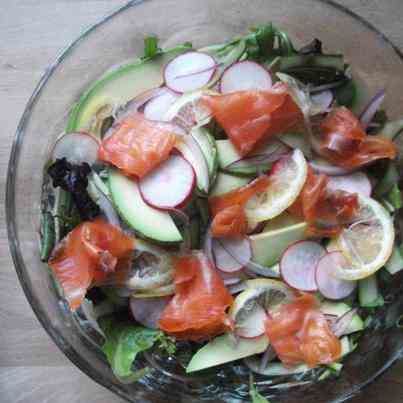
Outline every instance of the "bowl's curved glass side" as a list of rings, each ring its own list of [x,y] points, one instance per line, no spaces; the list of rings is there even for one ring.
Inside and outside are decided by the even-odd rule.
[[[154,371],[145,384],[122,385],[113,376],[99,349],[80,333],[76,323],[60,300],[45,266],[39,259],[38,244],[38,228],[43,167],[50,145],[65,126],[68,111],[79,95],[92,81],[111,66],[142,53],[144,34],[154,33],[161,37],[161,46],[168,46],[191,40],[196,47],[219,42],[246,31],[249,27],[270,21],[289,32],[299,46],[316,37],[320,38],[329,50],[344,52],[356,71],[367,82],[371,93],[385,86],[387,90],[386,108],[391,118],[399,116],[403,99],[402,61],[391,45],[380,35],[341,10],[319,0],[284,0],[280,2],[273,0],[238,1],[234,0],[207,0],[201,4],[198,0],[155,0],[142,2],[135,1],[84,35],[65,52],[49,70],[30,102],[19,126],[10,161],[7,189],[7,208],[8,226],[11,249],[18,274],[27,296],[40,321],[58,345],[74,363],[97,381],[130,401],[155,402],[199,402],[200,389],[203,389],[203,397],[215,401],[238,401],[246,391],[244,387],[237,396],[230,392],[245,379],[234,375],[232,380],[222,380],[207,387],[200,378],[187,385]],[[392,362],[402,347],[401,335],[391,328],[386,332],[376,331],[369,336],[369,350],[352,356],[346,361],[345,370],[337,381],[325,382],[319,387],[311,386],[305,391],[299,388],[288,391],[286,396],[279,390],[272,388],[266,392],[278,395],[277,401],[298,402],[303,394],[305,402],[337,401],[349,395]],[[385,309],[391,313],[392,304]],[[357,370],[364,364],[366,370]]]

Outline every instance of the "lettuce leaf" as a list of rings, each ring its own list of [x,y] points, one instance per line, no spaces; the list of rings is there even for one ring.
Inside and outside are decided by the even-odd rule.
[[[253,375],[251,373],[250,378],[250,383],[249,394],[251,398],[252,403],[270,403],[267,399],[260,394],[258,392],[254,383]]]
[[[105,342],[102,349],[106,356],[114,374],[118,379],[124,382],[134,382],[146,374],[147,368],[134,372],[132,370],[132,366],[138,354],[144,351],[151,349],[157,341],[161,338],[162,334],[160,331],[146,328],[136,325],[117,321],[112,316],[100,318],[100,325],[105,335]]]

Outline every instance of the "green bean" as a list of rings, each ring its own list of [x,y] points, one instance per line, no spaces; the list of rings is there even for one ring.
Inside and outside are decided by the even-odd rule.
[[[55,229],[54,218],[50,212],[43,212],[41,220],[41,252],[40,256],[42,261],[47,261],[54,247],[55,243]]]

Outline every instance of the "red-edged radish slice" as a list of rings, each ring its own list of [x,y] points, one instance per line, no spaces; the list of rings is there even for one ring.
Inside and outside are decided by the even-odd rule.
[[[181,141],[175,146],[181,153],[184,157],[192,166],[196,174],[197,186],[202,192],[208,193],[210,185],[210,181],[208,167],[206,159],[201,149],[199,144],[192,135],[188,135],[182,137]]]
[[[260,336],[265,333],[265,322],[267,318],[267,314],[264,308],[257,304],[247,317],[244,317],[242,321],[237,321],[235,328],[235,334],[240,337],[245,338],[254,338]]]
[[[272,86],[272,79],[269,72],[262,66],[255,62],[246,60],[246,61],[237,62],[228,67],[223,73],[220,84],[220,92],[225,94],[238,91],[255,90],[269,90]]]
[[[194,51],[190,51],[176,57],[165,66],[164,73],[165,84],[172,90],[179,93],[189,92],[201,88],[207,84],[215,73],[217,66],[216,62],[213,57],[205,53]]]
[[[144,115],[147,119],[151,120],[162,121],[167,121],[165,117],[167,112],[172,104],[179,98],[179,95],[167,88],[163,88],[160,94],[151,99],[145,106],[144,111]]]
[[[280,271],[282,279],[291,287],[303,291],[317,291],[317,286],[315,276],[316,267],[322,256],[326,254],[325,248],[317,242],[303,240],[305,241],[298,241],[289,246],[284,252],[280,261]]]
[[[333,274],[337,267],[348,267],[349,263],[341,252],[331,252],[325,254],[319,261],[316,268],[316,282],[319,292],[326,298],[336,300],[344,298],[348,296],[353,292],[357,285],[356,281],[347,281],[336,278]]]
[[[247,238],[227,238],[225,239],[215,239],[213,242],[213,251],[217,268],[225,272],[234,272],[240,270],[251,261],[252,255],[252,251],[250,243]]]
[[[130,300],[130,309],[135,320],[145,327],[154,329],[158,329],[158,322],[163,311],[167,305],[171,297],[144,298],[133,298],[133,296]]]
[[[333,102],[334,98],[334,96],[333,92],[329,90],[325,90],[311,95],[311,100],[317,105],[321,107],[321,109],[325,110],[329,108]]]
[[[382,89],[370,100],[368,104],[363,111],[360,116],[360,123],[364,130],[367,129],[367,128],[373,119],[376,113],[379,109],[384,100],[385,96],[385,91],[386,90]]]
[[[368,177],[365,173],[361,172],[357,172],[347,175],[330,177],[328,183],[327,188],[334,191],[337,190],[342,190],[351,193],[357,193],[364,196],[369,197],[371,193],[372,188],[371,183]]]
[[[195,173],[190,163],[180,155],[172,155],[169,159],[164,162],[157,168],[149,174],[144,177],[139,183],[139,187],[141,195],[144,201],[151,206],[160,209],[171,209],[179,207],[184,204],[191,194],[195,185]]]
[[[51,154],[53,160],[65,158],[71,163],[76,164],[88,163],[90,165],[94,164],[98,159],[99,141],[91,134],[83,132],[66,133],[56,141]]]

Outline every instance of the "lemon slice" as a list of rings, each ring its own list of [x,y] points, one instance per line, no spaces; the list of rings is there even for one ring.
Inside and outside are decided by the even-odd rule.
[[[359,198],[359,211],[358,216],[354,222],[347,228],[342,231],[335,241],[339,249],[352,264],[348,267],[338,267],[334,273],[336,277],[347,280],[357,280],[365,278],[371,275],[385,265],[391,254],[393,249],[395,234],[392,218],[382,205],[373,199],[360,195]]]
[[[267,313],[271,314],[275,312],[282,304],[287,303],[293,300],[295,296],[294,291],[282,282],[277,280],[265,279],[255,279],[246,281],[246,289],[237,296],[234,301],[229,312],[230,316],[233,320],[235,324],[235,333],[239,336],[247,338],[251,338],[261,336],[265,331],[265,321],[267,317]]]
[[[271,219],[279,215],[292,205],[300,193],[304,185],[307,178],[308,166],[303,154],[299,149],[295,149],[290,155],[279,160],[273,167],[270,177],[270,184],[266,191],[252,197],[247,203],[245,207],[245,211],[249,223],[257,223]]]

